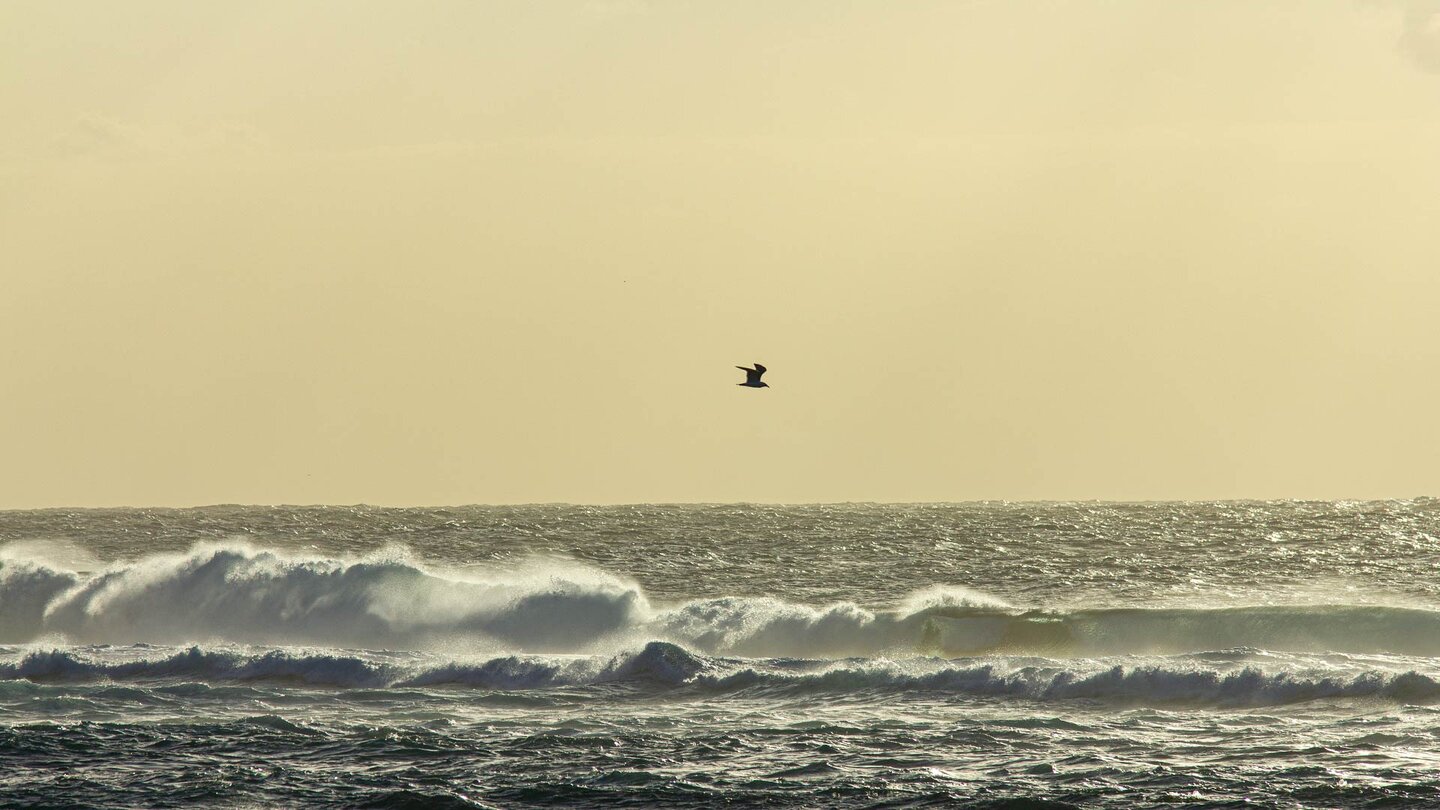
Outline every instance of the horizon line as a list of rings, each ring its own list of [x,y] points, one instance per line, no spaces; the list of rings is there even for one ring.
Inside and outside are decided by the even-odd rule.
[[[1434,494],[1413,496],[1316,498],[1294,497],[1282,498],[1114,499],[1091,498],[1055,499],[982,499],[930,501],[918,500],[758,501],[639,501],[617,502],[550,501],[445,503],[433,504],[335,503],[256,503],[222,502],[182,505],[151,504],[147,505],[73,505],[22,507],[0,506],[0,512],[136,510],[164,510],[175,511],[226,508],[289,508],[446,509],[481,508],[565,507],[621,508],[630,507],[739,506],[803,507],[812,506],[954,506],[977,505],[1065,505],[1088,504],[1129,505],[1189,504],[1370,503],[1382,503],[1435,500]]]

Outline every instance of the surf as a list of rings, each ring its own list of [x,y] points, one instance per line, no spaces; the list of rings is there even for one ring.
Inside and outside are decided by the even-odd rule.
[[[307,645],[331,648],[597,654],[663,640],[706,655],[765,658],[915,655],[954,657],[996,654],[1060,657],[1167,654],[1247,647],[1280,651],[1440,656],[1440,611],[1419,607],[1331,604],[1119,608],[1107,607],[1050,608],[1015,606],[963,586],[935,586],[919,589],[887,610],[844,601],[815,606],[764,596],[738,595],[657,603],[626,576],[556,559],[478,566],[460,571],[431,566],[398,549],[359,558],[305,556],[239,542],[198,544],[182,554],[144,556],[82,574],[44,559],[10,555],[0,560],[0,644],[26,644],[48,639],[64,644],[195,644]]]
[[[814,695],[932,695],[1026,701],[1188,707],[1245,708],[1286,705],[1319,700],[1372,700],[1424,705],[1440,702],[1440,678],[1416,671],[1361,668],[1318,670],[1301,661],[1243,661],[1229,668],[1189,656],[1113,665],[1103,661],[946,659],[933,658],[816,660],[719,658],[702,655],[667,642],[651,641],[640,648],[606,656],[514,655],[447,659],[436,655],[380,656],[353,651],[286,649],[257,650],[227,649],[88,648],[12,650],[8,660],[0,660],[0,680],[48,684],[111,682],[155,685],[168,683],[265,684],[339,689],[452,689],[514,691],[617,686],[700,697],[725,695],[768,699]]]

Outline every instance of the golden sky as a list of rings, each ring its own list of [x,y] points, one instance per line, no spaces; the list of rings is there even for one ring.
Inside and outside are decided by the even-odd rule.
[[[1440,494],[1440,7],[1429,0],[974,2],[647,2],[14,2],[0,13],[0,507],[265,503],[383,503],[1408,497]],[[741,389],[735,364],[767,364],[770,390]]]

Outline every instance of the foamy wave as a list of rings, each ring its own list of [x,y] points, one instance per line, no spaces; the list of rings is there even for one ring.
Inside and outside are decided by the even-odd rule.
[[[1424,656],[1440,655],[1440,611],[1382,606],[1303,605],[1299,606],[1254,606],[1206,609],[1100,609],[1059,612],[1033,611],[1007,615],[937,617],[929,626],[929,641],[935,649],[955,654],[983,652],[1030,653],[1065,656],[1094,656],[1128,654],[1165,654],[1244,647],[1289,651],[1392,654]]]
[[[300,558],[234,543],[198,546],[186,555],[149,557],[86,577],[26,561],[0,560],[0,642],[24,642],[54,634],[74,643],[179,643],[201,641],[378,648],[425,648],[465,643],[541,651],[566,651],[592,645],[609,635],[643,623],[650,611],[637,586],[598,571],[577,566],[555,566],[539,570],[494,570],[463,578],[442,576],[402,559],[337,560]]]
[[[458,573],[438,571],[395,554],[350,560],[299,557],[237,543],[198,546],[186,554],[151,557],[85,575],[14,554],[0,558],[0,643],[26,643],[52,638],[72,644],[222,644],[295,645],[337,648],[599,654],[661,640],[709,655],[765,658],[906,655],[970,656],[996,653],[1072,657],[1136,654],[1167,654],[1245,647],[1276,650],[1440,656],[1440,612],[1421,609],[1347,605],[1189,609],[1022,610],[963,587],[936,587],[918,591],[893,610],[872,610],[849,603],[815,607],[762,597],[721,597],[667,605],[653,605],[638,585],[621,577],[581,565],[550,562],[518,568],[482,568]]]
[[[667,643],[653,642],[639,652],[606,657],[582,657],[504,656],[476,662],[453,661],[441,664],[386,662],[338,651],[316,652],[274,649],[257,655],[233,650],[206,650],[197,646],[162,657],[117,661],[76,649],[34,650],[11,663],[0,663],[0,679],[51,682],[184,680],[210,682],[236,681],[297,683],[306,685],[354,688],[457,686],[509,690],[619,682],[652,682],[674,686],[690,680],[708,665],[703,659]]]
[[[507,656],[468,662],[385,662],[337,652],[319,653],[273,650],[259,654],[193,648],[154,658],[113,662],[76,650],[32,651],[13,663],[0,663],[0,680],[22,679],[41,682],[134,681],[274,682],[336,688],[422,688],[441,687],[517,690],[620,684],[663,691],[681,689],[702,693],[785,693],[930,692],[964,696],[1042,701],[1091,701],[1109,704],[1236,707],[1272,706],[1327,699],[1370,699],[1417,704],[1440,702],[1440,680],[1424,673],[1368,671],[1338,675],[1314,675],[1287,671],[1269,672],[1256,666],[1221,671],[1187,662],[1075,669],[1055,663],[1009,668],[999,664],[932,659],[811,662],[791,660],[765,661],[708,658],[664,642],[651,642],[638,652],[608,656]]]
[[[1325,699],[1377,699],[1408,703],[1440,702],[1440,680],[1416,672],[1392,673],[1373,671],[1350,676],[1312,677],[1286,672],[1268,673],[1256,667],[1227,671],[1156,666],[1117,667],[1091,672],[1031,666],[1010,672],[994,665],[948,666],[921,673],[892,664],[835,665],[815,673],[775,673],[754,669],[706,680],[717,688],[775,688],[804,691],[847,692],[871,690],[940,692],[982,697],[999,697],[1044,700],[1088,700],[1107,703],[1236,707],[1271,706]]]

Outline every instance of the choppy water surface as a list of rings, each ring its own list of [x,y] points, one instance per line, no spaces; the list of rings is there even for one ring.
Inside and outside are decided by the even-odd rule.
[[[1167,806],[1440,807],[1440,501],[1367,503],[1055,504],[379,508],[220,507],[186,510],[62,510],[0,512],[0,762],[0,806],[238,806],[429,807],[595,805],[1110,807]]]

